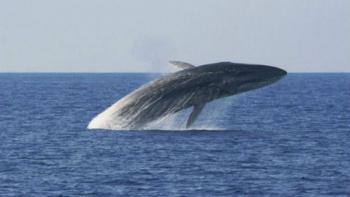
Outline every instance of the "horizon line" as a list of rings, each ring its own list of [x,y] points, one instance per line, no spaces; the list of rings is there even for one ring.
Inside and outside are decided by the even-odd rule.
[[[119,71],[111,72],[98,72],[80,71],[82,72],[76,71],[71,71],[73,72],[65,71],[14,71],[4,72],[0,71],[0,74],[151,74],[149,73],[156,74],[160,74],[175,73],[173,72],[146,72],[142,71],[138,72],[131,71],[127,72],[117,72]],[[328,74],[350,74],[350,71],[296,71],[292,72],[288,72],[289,75],[289,73],[294,74]]]

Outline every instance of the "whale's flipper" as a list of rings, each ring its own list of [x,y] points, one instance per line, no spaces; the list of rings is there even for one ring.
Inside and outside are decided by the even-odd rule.
[[[181,69],[185,69],[194,68],[195,66],[191,64],[185,62],[177,61],[169,61],[169,63],[170,63]]]
[[[200,113],[204,107],[205,106],[205,102],[204,104],[196,105],[193,107],[193,110],[188,119],[186,124],[186,128],[190,127],[194,122],[197,118]]]

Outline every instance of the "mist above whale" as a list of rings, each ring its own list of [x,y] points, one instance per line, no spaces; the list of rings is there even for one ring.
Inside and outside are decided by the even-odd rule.
[[[182,70],[162,77],[159,79],[148,83],[140,87],[124,97],[92,119],[88,126],[89,129],[110,129],[114,130],[123,129],[142,129],[149,123],[166,116],[188,108],[194,107],[186,123],[187,128],[193,124],[200,113],[208,102],[221,98],[252,90],[269,85],[277,81],[288,73],[280,68],[263,65],[222,62],[209,64],[198,66],[194,66],[188,63],[176,61],[171,61],[171,63],[182,69]]]

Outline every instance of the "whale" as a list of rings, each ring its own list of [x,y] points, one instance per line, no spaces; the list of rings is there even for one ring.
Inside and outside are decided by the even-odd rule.
[[[159,119],[191,107],[192,111],[187,119],[186,128],[190,128],[208,103],[214,100],[235,95],[260,88],[276,82],[285,76],[287,72],[280,68],[266,65],[225,62],[212,63],[203,65],[195,66],[189,63],[180,61],[171,61],[169,62],[182,70],[162,76],[160,78],[143,85],[122,98],[102,112],[95,116],[88,125],[88,129],[97,129],[118,130],[127,129],[131,130],[144,128],[150,123]]]

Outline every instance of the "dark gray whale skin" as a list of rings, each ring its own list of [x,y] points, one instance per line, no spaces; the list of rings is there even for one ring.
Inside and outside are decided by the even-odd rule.
[[[116,129],[126,128],[129,129],[141,129],[147,124],[164,116],[175,113],[186,108],[193,107],[193,111],[187,122],[187,127],[191,126],[200,112],[207,103],[216,99],[229,96],[256,89],[273,83],[277,81],[287,74],[287,72],[279,68],[263,65],[246,64],[226,62],[214,63],[189,68],[164,76],[159,79],[144,85],[127,95],[98,116],[90,122],[89,128]]]

